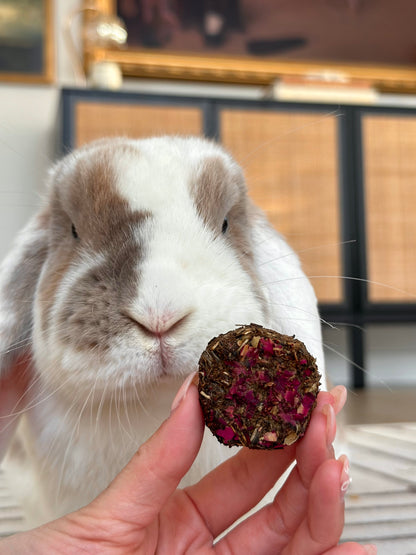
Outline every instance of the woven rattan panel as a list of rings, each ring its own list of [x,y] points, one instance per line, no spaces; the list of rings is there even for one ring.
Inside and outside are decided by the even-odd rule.
[[[341,261],[337,142],[337,124],[336,117],[309,113],[284,113],[226,109],[221,114],[221,140],[242,165],[245,172],[251,197],[260,206],[265,210],[271,222],[286,238],[299,254],[306,272],[310,276],[333,276],[311,278],[320,302],[341,302],[343,297]]]
[[[416,118],[385,115],[364,115],[363,120],[363,145],[367,238],[368,289],[368,295],[371,302],[416,302],[416,122]]]
[[[202,113],[198,108],[188,107],[122,104],[98,102],[80,102],[76,104],[75,127],[76,131],[75,144],[79,146],[92,140],[106,136],[115,136],[119,135],[133,137],[144,137],[165,134],[191,134],[198,135],[202,133]]]

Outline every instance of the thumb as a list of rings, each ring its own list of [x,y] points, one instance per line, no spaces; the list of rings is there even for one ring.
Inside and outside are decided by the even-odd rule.
[[[26,392],[28,389],[31,375],[30,370],[30,359],[26,357],[16,360],[9,372],[0,375],[0,462],[5,453],[19,421],[20,417],[24,410],[27,404],[27,397]]]
[[[175,397],[171,414],[150,439],[141,446],[127,465],[104,492],[96,500],[95,508],[111,514],[113,518],[135,522],[137,526],[147,526],[158,514],[192,464],[199,450],[202,441],[204,424],[198,398],[197,388],[192,381],[194,373],[187,378]]]

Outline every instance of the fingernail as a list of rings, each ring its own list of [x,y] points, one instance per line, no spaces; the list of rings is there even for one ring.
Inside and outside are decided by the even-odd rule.
[[[350,485],[352,480],[350,474],[350,466],[348,458],[346,455],[341,455],[338,460],[342,463],[342,469],[340,477],[340,485],[341,495],[343,499]]]
[[[332,406],[327,404],[322,407],[321,412],[325,415],[326,419],[326,442],[329,447],[332,444],[335,438],[336,432],[336,421],[335,414],[334,410]]]
[[[377,548],[376,546],[372,544],[367,544],[369,545],[364,545],[363,547],[368,555],[377,555]]]
[[[333,396],[335,400],[335,404],[334,408],[336,413],[340,412],[344,406],[346,402],[347,398],[347,391],[345,387],[341,385],[339,385],[330,390],[330,394]]]
[[[193,372],[187,377],[182,385],[178,391],[172,403],[171,410],[171,414],[178,408],[186,396],[186,394],[197,372]]]

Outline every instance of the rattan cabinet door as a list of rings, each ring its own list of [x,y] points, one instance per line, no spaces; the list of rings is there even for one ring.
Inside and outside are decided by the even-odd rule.
[[[198,135],[203,132],[203,116],[200,108],[189,106],[159,105],[119,102],[108,102],[97,100],[80,101],[76,103],[74,111],[75,145],[77,147],[95,139],[111,136],[144,137],[165,134],[187,134]]]
[[[221,140],[244,168],[251,198],[265,210],[272,224],[280,231],[299,254],[306,272],[310,276],[321,303],[343,303],[341,231],[339,189],[338,134],[336,116],[312,112],[283,112],[267,110],[230,108],[221,110],[220,117]]]
[[[363,155],[366,226],[367,243],[366,248],[368,280],[368,300],[372,303],[407,303],[416,301],[416,121],[416,117],[385,114],[365,114],[362,119]]]

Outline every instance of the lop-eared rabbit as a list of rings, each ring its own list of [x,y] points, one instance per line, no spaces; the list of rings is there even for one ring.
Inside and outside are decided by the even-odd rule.
[[[172,400],[183,379],[197,368],[199,357],[210,338],[246,323],[254,322],[300,338],[316,358],[322,374],[324,364],[316,297],[295,253],[268,222],[263,212],[250,202],[241,168],[217,143],[194,137],[161,137],[138,140],[119,138],[97,140],[67,155],[51,169],[43,206],[22,231],[0,269],[0,369],[3,413],[2,418],[3,435],[0,444],[7,453],[3,463],[10,485],[22,500],[31,527],[85,505],[104,489],[134,453],[168,415]],[[199,455],[183,483],[192,483],[235,451],[219,444],[207,431]],[[24,395],[15,406],[7,397],[16,383],[25,384]]]

